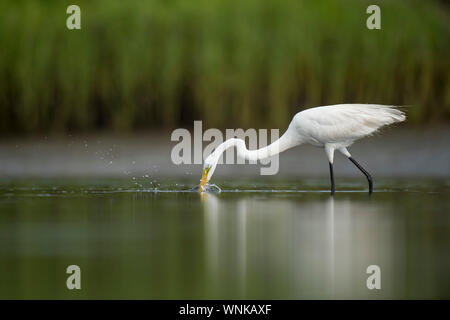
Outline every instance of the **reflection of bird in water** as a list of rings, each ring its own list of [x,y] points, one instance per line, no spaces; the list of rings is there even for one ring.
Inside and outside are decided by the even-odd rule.
[[[383,126],[404,121],[405,117],[403,112],[392,106],[365,104],[343,104],[339,105],[325,106],[308,109],[298,113],[294,117],[285,133],[277,140],[268,146],[255,150],[247,150],[244,140],[233,138],[228,140],[218,146],[213,153],[205,159],[201,181],[198,190],[201,192],[206,190],[221,155],[225,150],[231,147],[236,147],[238,157],[252,161],[261,160],[278,154],[288,149],[305,143],[324,148],[329,161],[329,165],[331,180],[331,195],[335,192],[333,165],[334,151],[337,150],[346,156],[367,178],[369,185],[369,193],[372,193],[373,185],[371,176],[350,154],[347,148],[357,140],[374,133]]]
[[[244,294],[247,283],[246,279],[247,261],[247,208],[248,200],[244,198],[230,203],[221,201],[215,194],[205,192],[200,194],[204,209],[205,233],[205,243],[207,263],[207,271],[211,280],[209,284],[213,290],[214,294],[220,291],[222,286],[228,286],[230,283],[228,277],[232,275],[236,282],[233,286],[239,290],[235,293],[241,296]]]

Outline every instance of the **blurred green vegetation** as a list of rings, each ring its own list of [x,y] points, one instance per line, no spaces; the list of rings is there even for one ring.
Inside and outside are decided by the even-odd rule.
[[[126,1],[112,0],[76,1],[81,9],[81,30],[73,31],[66,29],[66,7],[74,2],[60,1],[27,1],[8,0],[0,2],[0,133],[29,133],[53,131],[109,129],[119,131],[192,125],[193,119],[202,119],[206,127],[286,127],[295,111],[317,105],[354,102],[410,105],[409,120],[416,123],[450,119],[450,28],[448,7],[437,1],[340,1],[258,0]],[[382,30],[367,30],[366,25],[368,4],[380,4]]]

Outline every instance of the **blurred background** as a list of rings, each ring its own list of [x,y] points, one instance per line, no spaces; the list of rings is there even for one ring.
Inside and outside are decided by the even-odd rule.
[[[0,11],[0,299],[131,298],[188,299],[241,298],[260,299],[363,298],[374,299],[450,298],[450,201],[450,8],[448,1],[428,0],[341,0],[184,0],[127,0],[63,1],[1,0]],[[351,163],[338,154],[335,159],[336,195],[330,198],[328,162],[322,150],[304,145],[281,154],[277,176],[259,176],[260,165],[220,165],[213,180],[224,190],[219,195],[186,192],[199,182],[202,164],[173,164],[171,134],[175,128],[193,129],[193,120],[202,120],[203,128],[261,128],[285,130],[296,112],[313,106],[343,103],[374,103],[406,106],[407,121],[357,142],[349,151],[374,176],[374,194],[368,198],[366,180]],[[366,289],[366,267],[375,264],[382,269],[382,290]],[[82,291],[66,288],[67,265],[78,264],[82,271]],[[81,30],[66,29],[67,7],[74,3],[81,8]],[[381,7],[381,30],[368,30],[366,8],[373,3]]]
[[[408,122],[412,125],[449,122],[450,118],[450,10],[446,1],[368,1],[354,0],[282,1],[268,0],[122,1],[114,0],[76,1],[81,9],[81,30],[67,30],[66,25],[66,8],[73,2],[61,1],[29,1],[5,0],[0,5],[0,134],[4,135],[103,131],[122,132],[192,126],[193,120],[203,120],[206,127],[255,127],[286,128],[293,114],[305,108],[319,105],[343,103],[374,103],[410,106]],[[381,30],[366,29],[366,9],[372,3],[381,7]]]

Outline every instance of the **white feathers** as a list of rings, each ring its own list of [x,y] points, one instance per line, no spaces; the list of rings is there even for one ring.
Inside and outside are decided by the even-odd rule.
[[[290,126],[302,137],[306,139],[306,142],[315,145],[323,146],[327,143],[336,143],[345,147],[348,146],[356,140],[366,136],[372,134],[383,126],[398,122],[404,121],[405,117],[404,113],[395,107],[391,106],[368,104],[340,104],[313,108],[305,110],[296,114]]]
[[[236,147],[238,156],[248,160],[261,160],[273,156],[290,148],[306,143],[324,148],[330,164],[332,164],[334,151],[338,150],[347,157],[352,157],[346,148],[356,140],[372,134],[384,125],[405,121],[405,114],[394,106],[390,106],[371,104],[341,104],[313,108],[297,113],[294,117],[285,133],[277,140],[268,146],[257,150],[248,150],[243,140],[232,138],[219,145],[211,155],[205,160],[204,173],[207,179],[202,179],[203,184],[210,180],[221,154],[228,148]]]

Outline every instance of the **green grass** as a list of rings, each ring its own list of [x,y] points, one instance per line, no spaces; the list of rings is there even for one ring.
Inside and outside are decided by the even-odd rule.
[[[294,113],[309,106],[351,102],[411,105],[409,119],[411,123],[450,120],[450,33],[448,8],[436,1],[338,1],[260,0],[124,1],[112,0],[76,1],[82,12],[82,30],[70,32],[66,27],[66,7],[73,2],[57,1],[27,1],[7,0],[0,3],[0,133],[30,133],[56,131],[109,129],[119,131],[192,125],[193,119],[202,119],[205,127],[286,127]],[[373,31],[365,28],[368,4],[380,4],[383,29]]]

